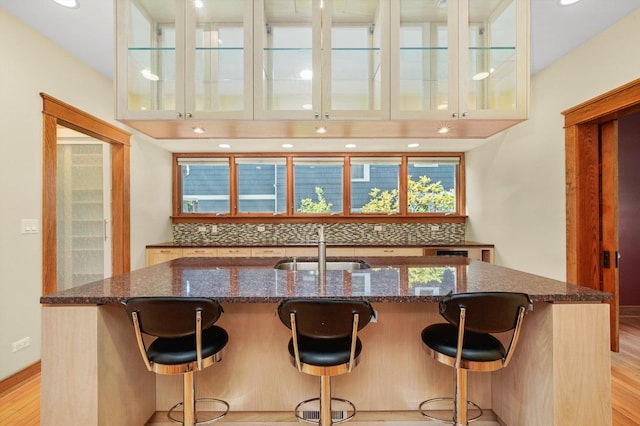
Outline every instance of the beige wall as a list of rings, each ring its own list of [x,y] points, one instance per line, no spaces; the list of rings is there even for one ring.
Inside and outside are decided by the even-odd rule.
[[[467,239],[496,243],[496,263],[558,279],[566,279],[565,250],[565,200],[564,137],[562,111],[640,77],[640,60],[637,43],[640,38],[640,11],[637,11],[532,77],[530,120],[519,125],[493,138],[486,144],[469,152],[466,157],[467,173],[468,215]]]
[[[0,193],[2,198],[0,212],[0,380],[9,376],[40,359],[40,315],[42,235],[21,235],[21,218],[41,218],[42,180],[42,102],[39,93],[44,92],[107,121],[113,122],[112,82],[29,28],[0,8],[0,121],[2,128],[0,139]],[[140,136],[132,139],[131,162],[132,268],[144,267],[144,245],[170,239],[170,185],[171,179],[170,166],[171,156]],[[31,346],[14,354],[10,349],[11,343],[27,336],[31,337]]]

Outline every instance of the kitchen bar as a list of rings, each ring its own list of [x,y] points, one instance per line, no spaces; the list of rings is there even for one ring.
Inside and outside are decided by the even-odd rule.
[[[535,309],[526,317],[519,346],[509,368],[493,373],[469,374],[469,397],[484,408],[490,409],[508,426],[586,424],[611,425],[609,319],[608,294],[466,258],[439,257],[369,258],[327,260],[364,261],[370,269],[335,270],[328,266],[324,280],[319,280],[315,270],[274,269],[277,258],[182,258],[43,297],[42,414],[52,425],[65,424],[107,425],[143,424],[157,411],[165,411],[181,398],[181,377],[158,377],[146,371],[138,353],[133,330],[119,302],[134,296],[200,296],[216,298],[226,310],[218,324],[229,332],[230,340],[223,362],[199,373],[199,393],[225,399],[234,411],[263,412],[290,412],[300,400],[316,395],[317,381],[299,373],[290,365],[286,345],[290,333],[275,317],[276,303],[287,297],[344,297],[370,300],[379,315],[377,321],[359,334],[365,348],[360,366],[348,375],[335,378],[334,394],[352,400],[360,411],[415,411],[422,399],[453,395],[452,371],[429,358],[422,348],[420,332],[426,325],[441,321],[436,305],[448,292],[509,291],[529,293]]]

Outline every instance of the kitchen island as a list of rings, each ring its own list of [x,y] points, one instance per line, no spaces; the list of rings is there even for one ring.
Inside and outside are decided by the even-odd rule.
[[[267,412],[290,412],[300,400],[318,395],[317,379],[299,373],[290,364],[286,345],[291,333],[275,317],[276,304],[285,297],[344,297],[370,300],[377,312],[377,321],[359,333],[364,346],[361,364],[350,374],[334,378],[334,394],[351,400],[360,411],[415,411],[422,400],[453,394],[453,370],[430,359],[423,349],[419,331],[431,323],[442,321],[436,305],[448,292],[509,291],[529,293],[535,309],[526,317],[517,351],[508,368],[492,373],[469,374],[469,399],[494,412],[507,426],[587,424],[611,425],[609,319],[608,294],[466,258],[452,257],[408,257],[404,258],[363,258],[372,268],[356,270],[327,270],[325,282],[319,281],[316,271],[274,270],[275,258],[182,258],[43,297],[42,386],[41,418],[49,425],[141,425],[157,411],[165,411],[181,398],[181,378],[147,373],[138,351],[133,331],[120,302],[133,296],[173,296],[212,297],[221,302],[225,311],[218,324],[227,330],[231,339],[222,362],[199,373],[198,393],[225,399],[234,411]]]

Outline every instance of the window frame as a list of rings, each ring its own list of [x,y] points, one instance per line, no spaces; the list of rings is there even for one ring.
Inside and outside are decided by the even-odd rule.
[[[393,152],[323,153],[277,153],[173,153],[172,172],[173,176],[172,201],[172,223],[199,223],[204,222],[219,223],[223,222],[232,223],[278,223],[287,222],[291,223],[334,222],[447,222],[464,223],[466,219],[465,157],[463,152]],[[295,158],[328,158],[340,158],[344,161],[342,181],[343,189],[343,207],[341,213],[298,213],[293,205],[294,193],[293,163]],[[369,213],[351,212],[351,160],[364,157],[400,158],[400,180],[399,184],[400,198],[400,211],[396,213]],[[409,213],[407,207],[407,173],[409,159],[424,157],[433,160],[438,158],[449,159],[456,156],[459,160],[455,174],[456,211],[452,213]],[[238,178],[236,159],[249,159],[265,158],[275,159],[284,158],[286,163],[286,194],[287,206],[284,213],[238,213]],[[179,159],[198,158],[227,159],[229,163],[230,201],[230,212],[226,214],[182,212],[182,178],[181,167],[177,164]]]

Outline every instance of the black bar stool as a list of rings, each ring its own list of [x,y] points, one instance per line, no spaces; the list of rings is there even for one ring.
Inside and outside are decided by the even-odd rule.
[[[288,299],[281,302],[277,310],[280,320],[293,332],[288,347],[292,363],[300,372],[320,377],[320,397],[303,401],[296,406],[295,415],[300,420],[325,426],[341,423],[351,419],[355,414],[355,405],[348,400],[331,397],[331,377],[350,372],[358,364],[362,345],[357,333],[369,323],[374,316],[374,311],[368,301],[340,299]],[[332,400],[344,403],[352,408],[351,414],[333,419],[332,414]],[[319,401],[319,411],[317,416],[306,416],[298,414],[303,406],[314,401]]]
[[[191,425],[211,423],[225,416],[229,410],[228,403],[219,399],[207,398],[196,399],[196,386],[195,373],[221,360],[221,352],[228,342],[228,334],[223,328],[214,325],[224,311],[217,301],[206,298],[176,297],[138,297],[126,300],[123,304],[133,324],[140,352],[148,370],[158,374],[168,375],[183,374],[183,401],[176,404],[169,410],[168,416],[173,422]],[[207,401],[223,407],[220,414],[210,419],[198,422],[196,416],[196,401]],[[173,417],[174,409],[183,406],[182,420]],[[147,347],[144,341],[143,333],[157,338]]]
[[[455,368],[455,398],[432,398],[421,403],[419,409],[425,417],[459,425],[467,425],[470,421],[477,420],[482,414],[482,408],[467,399],[467,370],[490,372],[506,367],[511,359],[518,341],[523,319],[527,311],[532,310],[532,302],[527,294],[503,292],[470,293],[450,294],[439,304],[440,314],[449,322],[430,325],[422,330],[421,337],[426,349],[435,360]],[[427,404],[444,400],[454,400],[454,414],[453,421],[433,416],[427,413]],[[512,331],[509,345],[506,350],[503,345],[493,334]],[[468,420],[468,407],[469,403],[479,410],[481,414]]]

